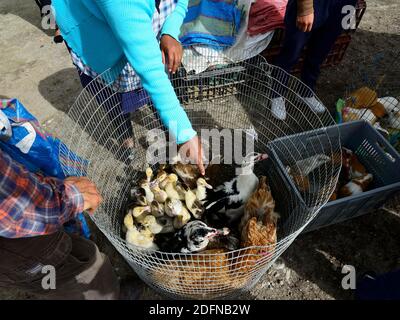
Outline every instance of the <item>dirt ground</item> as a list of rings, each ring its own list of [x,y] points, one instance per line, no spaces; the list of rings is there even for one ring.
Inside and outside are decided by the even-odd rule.
[[[349,221],[299,236],[281,258],[283,263],[278,267],[271,268],[258,284],[247,294],[241,295],[242,299],[353,299],[353,292],[341,288],[342,266],[347,264],[355,266],[358,276],[367,271],[381,273],[400,268],[400,214],[398,207],[391,211],[380,210]],[[0,97],[18,97],[43,124],[48,124],[68,110],[80,91],[80,84],[65,47],[53,43],[49,32],[41,30],[39,13],[34,1],[18,0],[0,0],[0,46],[2,50],[0,65]],[[335,100],[349,90],[353,84],[357,82],[363,69],[373,72],[377,70],[386,70],[398,76],[399,61],[395,59],[400,50],[400,3],[396,0],[369,0],[367,11],[340,66],[323,70],[316,93],[331,108]],[[99,234],[99,242],[103,250],[112,260],[121,278],[128,279],[137,286],[137,297],[143,299],[160,299],[161,297],[135,277],[133,273],[122,261],[120,257]],[[10,290],[0,290],[0,299],[17,299],[34,298],[28,295]],[[378,55],[382,58],[379,65],[369,63]],[[393,87],[400,88],[399,78],[390,82]]]

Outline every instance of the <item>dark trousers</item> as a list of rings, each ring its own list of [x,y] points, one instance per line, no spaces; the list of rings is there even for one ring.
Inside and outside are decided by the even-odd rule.
[[[119,295],[119,283],[108,258],[99,252],[98,248],[93,242],[77,236],[69,235],[61,231],[50,235],[28,238],[12,239],[0,238],[0,287],[17,289],[34,294],[41,298],[48,299],[117,299]],[[51,273],[42,271],[44,266],[52,266],[55,270],[55,289],[43,289],[43,283],[50,283],[44,278]]]
[[[273,63],[289,73],[297,62],[305,46],[309,47],[308,49],[301,75],[301,79],[313,92],[320,72],[320,66],[326,58],[337,38],[343,31],[342,24],[342,20],[345,15],[341,12],[344,5],[355,5],[357,0],[314,0],[314,23],[311,32],[303,32],[298,29],[296,25],[297,13],[297,0],[289,0],[285,18],[285,36],[282,51]],[[283,84],[287,83],[287,79],[283,79]]]

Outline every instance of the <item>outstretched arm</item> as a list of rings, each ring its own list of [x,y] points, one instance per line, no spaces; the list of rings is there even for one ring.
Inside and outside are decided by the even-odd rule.
[[[127,58],[141,79],[143,86],[149,94],[164,124],[176,138],[178,144],[186,142],[193,138],[196,134],[192,127],[187,115],[181,106],[165,71],[162,59],[160,48],[152,28],[152,16],[155,9],[155,0],[142,0],[138,1],[124,0],[95,0],[120,44]],[[178,12],[184,11],[183,7]],[[178,14],[176,20],[180,19]]]
[[[0,237],[13,238],[31,237],[56,232],[66,222],[75,217],[77,213],[87,209],[96,209],[100,199],[94,185],[85,178],[73,178],[62,180],[51,178],[44,178],[30,172],[14,161],[0,150]]]

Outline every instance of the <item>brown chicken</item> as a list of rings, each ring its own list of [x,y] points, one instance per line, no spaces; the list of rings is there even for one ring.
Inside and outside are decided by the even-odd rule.
[[[359,177],[355,178],[354,178],[349,182],[340,188],[339,193],[339,197],[342,197],[341,198],[350,196],[358,194],[366,191],[373,180],[373,175],[368,173],[367,173]]]
[[[241,246],[244,248],[255,246],[259,246],[264,248],[257,248],[245,249],[240,256],[237,266],[238,271],[242,273],[248,273],[249,269],[256,267],[257,263],[262,259],[272,255],[274,251],[277,240],[277,221],[279,216],[275,211],[275,203],[265,177],[261,177],[258,188],[252,195],[246,204],[244,216],[240,224],[244,226],[241,230]]]
[[[333,193],[329,201],[333,201],[338,199],[363,192],[367,190],[373,179],[372,174],[368,174],[366,167],[360,162],[357,156],[354,152],[349,149],[342,147],[342,165],[339,180]]]
[[[275,207],[275,202],[272,196],[270,188],[267,183],[267,179],[265,176],[261,176],[259,179],[258,187],[250,197],[245,206],[244,210],[244,214],[241,221],[239,226],[239,230],[242,230],[247,223],[250,218],[255,217],[258,219],[262,219],[265,215],[269,215],[274,211]]]
[[[174,292],[185,292],[185,294],[192,292],[195,287],[200,287],[205,291],[217,291],[223,287],[234,287],[238,286],[238,281],[232,276],[229,265],[230,261],[225,250],[221,249],[204,250],[201,254],[196,254],[191,256],[187,256],[181,260],[170,261],[166,266],[161,267],[153,272],[154,280],[165,288]],[[205,298],[212,298],[212,296],[205,296]]]
[[[373,90],[367,87],[361,87],[350,94],[346,100],[346,107],[349,107],[357,109],[368,108],[374,105],[377,101],[377,96],[378,98],[376,91]]]

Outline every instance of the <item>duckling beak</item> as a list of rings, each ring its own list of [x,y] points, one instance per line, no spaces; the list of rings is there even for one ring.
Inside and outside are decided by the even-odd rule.
[[[213,189],[213,188],[210,184],[206,183],[208,184],[205,184],[205,187],[208,189]]]

